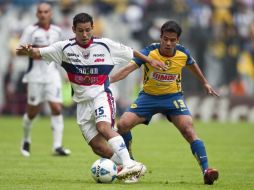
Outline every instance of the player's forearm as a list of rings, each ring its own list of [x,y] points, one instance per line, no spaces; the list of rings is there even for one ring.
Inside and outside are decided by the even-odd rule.
[[[140,59],[145,62],[150,63],[152,62],[152,59],[135,50],[134,51],[134,57],[136,57]]]
[[[206,78],[205,77],[197,64],[197,63],[194,64],[189,67],[189,68],[192,72],[198,79],[203,85],[208,84],[208,82]]]
[[[134,50],[134,57],[136,57],[142,60],[147,63],[148,63],[153,67],[160,70],[167,70],[168,68],[168,66],[164,63],[154,59],[149,58],[149,57],[144,55],[139,52]]]
[[[123,67],[122,69],[118,70],[116,73],[111,76],[110,77],[110,83],[118,82],[119,81],[127,77],[129,73],[126,69],[125,71]]]
[[[124,79],[127,75],[125,76],[123,76],[118,72],[116,73],[111,76],[110,77],[110,83],[114,83],[119,81],[120,80]]]
[[[131,62],[129,63],[127,63],[129,64],[121,68],[114,74],[110,77],[110,83],[113,83],[123,79],[127,77],[130,73],[138,68],[138,67],[135,63]]]

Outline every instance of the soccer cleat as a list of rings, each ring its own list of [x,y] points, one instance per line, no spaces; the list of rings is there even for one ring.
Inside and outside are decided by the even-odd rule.
[[[139,173],[134,177],[139,178],[142,176],[144,176],[147,170],[146,166],[144,164],[140,163],[138,163],[142,165],[142,168]]]
[[[59,148],[54,149],[53,154],[57,156],[69,156],[71,152],[69,149],[66,149],[62,147],[57,147]]]
[[[211,168],[207,168],[209,169],[205,170],[204,175],[204,184],[212,185],[214,182],[214,181],[218,179],[219,175],[219,174],[218,170]]]
[[[139,180],[140,179],[135,176],[131,176],[130,178],[124,180],[124,183],[130,184],[133,183],[137,183]]]
[[[130,184],[131,183],[137,183],[139,180],[138,176],[131,176],[131,177],[124,180],[124,183]],[[117,171],[118,173],[122,170],[123,166],[122,165],[118,165],[117,167]]]
[[[139,177],[145,174],[146,170],[146,168],[144,164],[136,162],[137,161],[133,161],[133,164],[127,166],[123,166],[123,168],[118,172],[117,177],[120,180],[124,180],[129,178],[130,179],[135,176],[136,177],[138,176]]]
[[[25,141],[22,143],[21,150],[21,154],[25,157],[29,157],[30,155],[30,143]]]
[[[146,171],[147,170],[145,165],[143,165],[143,167],[137,175],[133,176],[129,177],[131,178],[125,179],[124,183],[137,183],[139,181],[140,177],[145,175]]]

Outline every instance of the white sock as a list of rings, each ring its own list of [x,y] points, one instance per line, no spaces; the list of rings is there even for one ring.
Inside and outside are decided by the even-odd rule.
[[[31,136],[30,132],[32,127],[33,118],[32,120],[29,119],[27,113],[25,113],[23,117],[23,133],[24,131],[23,136],[23,141],[25,141],[31,143]]]
[[[53,148],[55,149],[62,146],[63,128],[64,130],[63,116],[61,115],[53,115],[51,116],[51,120],[53,135]]]
[[[119,156],[115,153],[114,153],[112,157],[109,159],[111,160],[117,165],[123,165],[122,161]]]
[[[108,140],[109,145],[112,147],[114,153],[119,157],[121,161],[124,166],[126,165],[130,165],[133,161],[130,158],[130,156],[123,139],[120,135],[115,137],[114,137]]]

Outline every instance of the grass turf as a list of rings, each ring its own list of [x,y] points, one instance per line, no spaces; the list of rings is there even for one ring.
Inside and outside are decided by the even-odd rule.
[[[138,184],[126,184],[116,181],[112,184],[96,184],[90,176],[90,166],[98,157],[94,155],[89,147],[84,140],[77,125],[74,118],[65,118],[65,122],[64,145],[72,150],[71,157],[57,157],[51,155],[52,137],[49,117],[39,118],[35,121],[32,133],[32,137],[31,158],[23,158],[20,153],[20,147],[22,132],[20,117],[0,117],[0,190],[68,190],[72,189],[79,190],[117,190],[121,189],[136,190],[158,190],[167,189],[182,190],[186,189],[191,190],[204,189],[227,190],[254,190],[254,140],[253,136],[254,132],[254,128],[253,124],[247,123],[221,123],[213,122],[207,123],[195,122],[197,132],[199,136],[205,143],[207,150],[210,166],[217,168],[220,172],[219,180],[212,186],[203,185],[203,180],[200,169],[195,159],[192,155],[189,146],[181,136],[180,134],[171,124],[164,120],[151,123],[149,127],[140,125],[133,130],[134,141],[133,142],[133,151],[136,159],[146,164],[148,172]]]

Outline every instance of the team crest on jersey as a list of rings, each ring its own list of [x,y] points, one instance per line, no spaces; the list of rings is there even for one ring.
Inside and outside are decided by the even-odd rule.
[[[171,67],[172,63],[170,60],[166,60],[165,63],[166,66]]]
[[[133,103],[134,104],[131,104],[130,108],[137,108],[137,104]]]
[[[90,56],[90,51],[88,50],[86,50],[82,52],[82,54],[84,58],[84,59],[88,59]]]
[[[175,74],[171,74],[161,73],[156,72],[152,73],[152,78],[158,81],[165,82],[172,82],[176,80],[177,79],[177,75]]]

